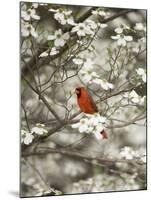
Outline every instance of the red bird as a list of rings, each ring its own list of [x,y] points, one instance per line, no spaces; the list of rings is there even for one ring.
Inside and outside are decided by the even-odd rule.
[[[97,112],[98,112],[97,106],[96,105],[94,101],[88,92],[86,88],[82,87],[79,87],[75,89],[75,93],[77,94],[77,98],[78,104],[80,108],[81,111],[88,114],[93,114]],[[102,134],[103,138],[103,139],[107,139],[108,138],[107,136],[107,132],[106,134],[105,130],[104,130],[99,133]]]

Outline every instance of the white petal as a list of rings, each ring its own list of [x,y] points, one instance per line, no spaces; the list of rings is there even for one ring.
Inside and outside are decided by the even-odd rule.
[[[101,84],[102,83],[100,79],[96,78],[92,80],[94,81],[93,82],[97,84]]]
[[[100,116],[99,117],[99,122],[104,123],[106,122],[106,117]]]
[[[84,124],[86,125],[81,125],[79,128],[79,132],[82,133],[82,132],[86,132],[88,128],[88,125]]]
[[[78,27],[79,26],[76,26],[72,28],[71,32],[77,32],[79,30]]]
[[[105,28],[109,25],[105,24],[100,24],[100,26],[99,24],[100,28]]]
[[[40,16],[36,15],[32,15],[32,18],[36,20],[39,20],[40,18]]]
[[[133,90],[134,91],[130,92],[130,97],[133,98],[138,98],[138,94]]]
[[[66,19],[65,21],[64,14],[62,13],[55,13],[54,18],[60,23],[64,25],[65,23],[66,25]]]
[[[81,123],[75,123],[77,124],[72,124],[71,127],[74,128],[79,128],[80,124]]]
[[[36,9],[36,7],[37,9],[39,5],[37,4],[39,3],[32,3],[32,7]]]
[[[114,88],[114,85],[110,83],[107,83],[109,88],[112,89]]]
[[[98,15],[98,12],[95,10],[94,9],[91,13],[94,15]]]
[[[79,65],[83,64],[83,60],[80,58],[75,58],[72,60],[75,64]]]
[[[120,38],[120,40],[119,38],[117,42],[118,46],[124,46],[122,47],[126,46],[126,42],[124,38]]]
[[[24,144],[29,145],[31,142],[32,144],[32,142],[34,138],[34,137],[31,133],[27,133],[23,141],[24,141]]]
[[[94,133],[95,137],[99,140],[102,140],[103,138],[102,134],[100,132],[96,132]]]
[[[58,12],[58,9],[49,9],[50,12]]]
[[[38,36],[38,35],[34,29],[35,28],[31,28],[31,32],[30,30],[32,36],[35,38],[39,37]]]
[[[48,53],[46,51],[42,53],[38,56],[40,57],[44,57],[48,56]]]
[[[54,43],[56,47],[62,46],[60,47],[64,46],[65,42],[62,38],[57,38]]]
[[[137,98],[132,98],[131,100],[133,101],[131,102],[138,103],[139,103],[140,99],[136,97]]]
[[[62,36],[64,40],[68,40],[70,36],[68,32],[64,34],[62,35],[64,36]]]
[[[51,50],[50,55],[55,55],[59,53],[59,52],[54,46]]]
[[[85,30],[78,30],[77,33],[78,36],[85,36],[87,34],[83,31]]]
[[[132,41],[133,39],[133,37],[131,36],[124,36],[124,39],[127,41]]]
[[[98,78],[99,78],[99,77],[96,72],[92,72],[91,75],[93,79]]]
[[[137,74],[140,75],[144,75],[145,73],[144,69],[143,68],[140,68],[136,69]]]
[[[29,30],[25,29],[23,29],[21,30],[22,34],[23,37],[28,37],[30,34]]]
[[[144,30],[144,25],[141,23],[136,23],[135,27],[134,28],[135,30],[142,31]]]
[[[120,35],[115,35],[117,36],[112,36],[110,37],[114,40],[116,40],[120,39]]]
[[[74,18],[69,18],[68,20],[67,18],[67,23],[70,25],[76,25],[76,24],[73,19]]]
[[[82,78],[86,83],[90,82],[92,78],[91,74],[89,74],[85,72],[84,76],[82,76]]]
[[[108,90],[109,88],[106,81],[102,80],[100,80],[101,87],[105,90]]]
[[[119,27],[114,30],[114,31],[119,34],[121,34],[123,32],[123,28]]]
[[[23,20],[29,21],[31,17],[30,16],[26,11],[22,11],[21,14],[21,16],[25,19]]]
[[[106,16],[106,15],[105,11],[100,10],[98,13],[100,16]]]
[[[72,11],[73,10],[68,10],[63,12],[65,13],[63,14],[67,15],[71,15]]]
[[[57,38],[53,35],[49,35],[47,39],[48,40],[53,40]]]

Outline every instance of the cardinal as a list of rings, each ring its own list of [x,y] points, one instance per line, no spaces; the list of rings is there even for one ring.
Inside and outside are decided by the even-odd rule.
[[[78,87],[75,90],[76,95],[77,93],[77,101],[81,111],[88,114],[94,114],[98,112],[98,109],[93,99],[90,95],[86,88],[84,87]],[[102,135],[103,139],[107,139],[108,138],[107,134],[104,129],[99,133]]]

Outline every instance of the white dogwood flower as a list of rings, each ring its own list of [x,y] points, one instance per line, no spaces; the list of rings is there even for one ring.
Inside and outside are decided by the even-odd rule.
[[[133,37],[129,35],[126,36],[122,34],[123,35],[117,34],[119,35],[113,36],[110,37],[114,40],[118,40],[117,41],[118,46],[124,46],[122,47],[126,46],[127,42],[129,42],[133,40]]]
[[[71,16],[72,12],[71,10],[61,9],[49,9],[50,12],[54,12],[55,14],[54,13],[54,17],[60,24],[64,25],[68,24],[71,25],[75,25],[75,23],[72,14]]]
[[[72,32],[76,32],[79,37],[82,36],[84,36],[94,34],[94,32],[89,28],[91,27],[89,27],[84,23],[79,23],[73,27],[71,31]]]
[[[85,133],[96,135],[94,136],[99,140],[103,139],[103,137],[101,133],[104,129],[104,125],[106,121],[106,118],[102,116],[101,117],[99,113],[95,113],[94,115],[86,114],[87,118],[83,118],[77,123],[72,125],[72,128],[78,128],[80,133],[86,132]]]
[[[33,133],[31,133],[26,130],[22,129],[21,132],[21,143],[23,143],[27,145],[29,145],[31,142],[32,144],[32,142],[34,138],[35,137],[31,134]]]
[[[95,126],[99,124],[99,123],[104,124],[106,121],[106,117],[100,116],[100,114],[98,113],[93,114],[95,115],[89,115],[90,119],[89,120],[90,124]]]
[[[24,11],[23,9],[21,12],[21,17],[26,21],[30,21],[31,19],[40,20],[40,16],[36,15],[36,13],[35,9],[29,9]]]
[[[51,56],[55,55],[59,53],[59,50],[56,49],[56,47],[52,47],[51,51],[50,52],[50,56]]]
[[[24,140],[24,144],[29,145],[31,142],[32,144],[32,142],[34,138],[35,137],[31,134],[33,133],[27,133],[25,136],[23,142]]]
[[[93,30],[94,30],[98,27],[98,23],[94,22],[93,20],[87,19],[85,22],[86,26],[88,26]]]
[[[39,37],[38,36],[37,32],[36,32],[34,27],[30,24],[28,23],[24,23],[24,21],[21,25],[21,33],[23,37],[27,37],[31,35],[32,36],[35,38]]]
[[[64,34],[63,33],[61,29],[59,29],[55,31],[54,35],[49,35],[47,39],[48,40],[54,40],[54,44],[56,47],[60,47],[64,46],[66,42],[69,38],[69,33],[68,32]]]
[[[143,68],[139,68],[137,69],[136,70],[137,74],[142,78],[143,82],[146,82],[146,74],[144,69]]]
[[[49,53],[48,50],[43,52],[38,56],[41,57],[47,57],[48,55],[52,56],[58,54],[59,52],[60,51],[55,48],[57,47],[52,47]]]
[[[36,124],[36,126],[31,129],[31,133],[34,133],[38,135],[44,135],[48,133],[48,131],[46,129],[44,124]]]
[[[114,32],[118,35],[112,36],[110,37],[114,40],[117,40],[117,44],[120,46],[124,46],[122,47],[126,46],[127,42],[129,42],[133,40],[133,37],[129,35],[124,35],[123,31],[126,29],[129,29],[129,26],[128,26],[124,24],[124,25],[121,26],[116,28],[115,28]]]
[[[87,132],[87,130],[89,126],[89,120],[86,118],[82,118],[79,123],[74,124],[73,123],[72,128],[78,128],[80,133]]]

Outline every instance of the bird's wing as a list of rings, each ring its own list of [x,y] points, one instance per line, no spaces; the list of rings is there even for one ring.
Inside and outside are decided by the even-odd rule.
[[[89,95],[89,100],[91,105],[94,109],[95,112],[98,112],[98,108],[97,108],[96,104],[90,94]]]

